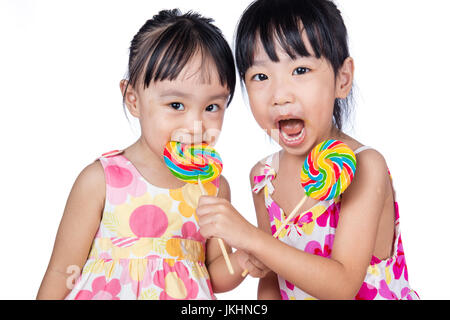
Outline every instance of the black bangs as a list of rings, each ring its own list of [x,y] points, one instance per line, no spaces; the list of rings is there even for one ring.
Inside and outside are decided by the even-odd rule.
[[[313,55],[317,58],[325,57],[330,63],[336,75],[349,54],[347,34],[347,30],[339,10],[331,0],[256,0],[247,8],[241,17],[236,31],[235,42],[235,52],[237,68],[242,82],[245,78],[245,73],[254,63],[254,58],[257,40],[260,40],[263,47],[269,58],[274,62],[280,62],[276,52],[276,46],[278,42],[285,52],[293,59],[297,57],[308,57]],[[333,121],[337,128],[342,129],[343,121],[349,115],[351,94],[345,99],[336,99],[333,112]],[[312,52],[308,51],[307,47],[301,35],[306,35],[311,47]]]
[[[298,56],[307,57],[313,55],[317,58],[325,57],[330,61],[336,73],[348,55],[347,32],[338,9],[331,1],[313,0],[260,0],[253,3],[247,8],[240,20],[236,33],[235,50],[237,67],[242,80],[246,72],[253,64],[256,43],[258,36],[265,51],[271,60],[275,62],[279,61],[275,50],[277,41],[285,52],[293,59]],[[309,52],[302,38],[303,30],[307,36],[313,52]]]
[[[230,103],[234,94],[236,79],[234,59],[230,48],[219,29],[212,24],[212,19],[205,18],[196,13],[189,12],[182,15],[178,9],[170,10],[163,10],[146,23],[134,38],[130,49],[129,70],[129,85],[142,84],[146,88],[154,81],[175,80],[196,54],[201,54],[202,61],[201,72],[208,77],[213,72],[217,72],[221,85],[226,86],[230,92],[230,97],[228,103]],[[215,67],[216,71],[207,69],[210,65]]]

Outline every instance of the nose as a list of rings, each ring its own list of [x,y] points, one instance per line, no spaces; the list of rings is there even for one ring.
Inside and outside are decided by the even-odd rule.
[[[191,122],[190,124],[188,123],[186,128],[188,128],[188,131],[192,139],[192,143],[196,144],[201,143],[202,143],[203,139],[203,134],[205,130],[204,124],[201,118],[196,118],[192,120],[190,120]]]
[[[203,136],[205,129],[204,123],[200,114],[198,114],[192,111],[187,113],[179,124],[179,126],[172,135],[174,135],[176,139],[175,141],[179,141],[188,144],[195,144],[203,142]]]
[[[275,81],[273,81],[272,88],[271,87],[272,93],[272,105],[275,106],[283,106],[294,102],[294,94],[290,85],[288,81],[284,79],[278,79]]]

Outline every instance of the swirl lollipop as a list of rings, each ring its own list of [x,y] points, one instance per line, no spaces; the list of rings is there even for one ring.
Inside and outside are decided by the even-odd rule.
[[[286,225],[295,215],[307,199],[309,197],[321,201],[326,201],[331,200],[339,196],[345,191],[352,181],[356,170],[356,158],[352,150],[342,142],[337,140],[326,140],[315,147],[306,158],[301,171],[301,184],[305,191],[305,195],[275,234],[276,238]]]
[[[166,145],[164,152],[164,160],[169,169],[175,177],[185,182],[195,184],[200,182],[207,183],[212,181],[219,177],[223,169],[222,161],[219,154],[211,147],[205,143],[190,145],[172,141]]]
[[[220,176],[223,167],[221,158],[217,152],[206,143],[189,145],[173,141],[167,143],[164,152],[164,160],[167,166],[173,175],[179,179],[187,183],[198,184],[203,195],[208,195],[204,188],[203,183],[211,182]],[[219,238],[218,241],[228,269],[231,274],[235,274],[227,252],[222,239]]]
[[[356,168],[356,158],[352,150],[342,142],[337,140],[326,140],[315,147],[306,158],[301,171],[301,184],[305,191],[305,195],[303,198],[293,210],[273,236],[277,238],[287,224],[295,215],[309,197],[320,201],[331,200],[339,196],[345,191],[352,181]],[[246,270],[241,274],[244,276],[249,272]]]
[[[317,200],[325,201],[334,199],[344,192],[351,182],[353,178],[356,167],[356,160],[353,151],[342,142],[335,140],[327,140],[316,146],[308,156],[301,171],[301,183],[306,195]]]

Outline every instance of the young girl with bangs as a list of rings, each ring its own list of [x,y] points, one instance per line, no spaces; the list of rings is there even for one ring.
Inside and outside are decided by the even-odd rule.
[[[164,163],[163,152],[168,141],[191,143],[208,143],[213,145],[222,126],[225,110],[233,98],[236,78],[232,52],[219,29],[212,24],[212,20],[191,12],[182,15],[178,10],[166,10],[160,12],[142,26],[131,42],[127,79],[119,82],[124,103],[132,116],[139,119],[142,134],[135,143],[123,150],[108,152],[86,167],[77,178],[70,193],[59,228],[50,262],[38,293],[37,299],[215,299],[214,292],[224,292],[232,289],[240,283],[239,251],[232,253],[227,245],[235,274],[230,276],[216,239],[207,241],[200,234],[195,210],[201,191],[198,185],[185,184],[173,176]],[[209,195],[230,200],[230,189],[226,179],[222,177],[204,185]],[[252,268],[253,276],[259,271]]]
[[[259,299],[418,299],[418,294],[410,287],[399,225],[399,213],[390,173],[384,158],[380,153],[342,132],[353,84],[354,62],[349,53],[347,41],[347,31],[339,10],[333,2],[328,0],[257,0],[246,9],[241,18],[237,29],[235,49],[238,72],[247,92],[252,113],[257,123],[283,148],[255,165],[251,171],[250,178],[259,229],[248,223],[227,200],[205,196],[200,199],[198,209],[200,232],[205,238],[220,237],[234,247],[242,249],[250,255],[249,261],[260,260],[272,271],[259,281],[258,295]],[[341,140],[356,153],[357,168],[353,181],[344,194],[330,201],[319,201],[309,198],[296,216],[289,221],[287,230],[276,239],[272,236],[305,194],[300,184],[300,171],[305,159],[314,146],[327,139]]]

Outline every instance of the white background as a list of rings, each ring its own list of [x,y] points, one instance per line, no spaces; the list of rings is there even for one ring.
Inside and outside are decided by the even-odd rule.
[[[184,10],[192,9],[213,18],[231,43],[238,18],[250,1],[228,1],[192,0],[188,2],[181,0],[149,1],[32,1],[0,0],[0,7],[0,173],[0,231],[0,299],[34,299],[48,263],[57,229],[71,186],[80,171],[103,152],[127,147],[139,137],[136,123],[127,121],[122,108],[119,82],[126,73],[129,43],[142,24],[160,9],[178,7]],[[449,234],[450,214],[447,204],[450,180],[448,143],[450,51],[448,36],[450,29],[448,0],[419,1],[409,0],[375,0],[349,1],[339,0],[339,4],[349,32],[351,51],[356,63],[356,106],[348,133],[383,153],[392,172],[400,206],[401,228],[411,284],[423,299],[448,299]],[[227,112],[221,139],[216,146],[224,161],[224,173],[231,185],[233,203],[247,219],[256,224],[247,174],[255,162],[278,149],[255,123],[238,85],[235,98]],[[233,291],[217,295],[219,299],[256,299],[257,280],[248,278]]]

